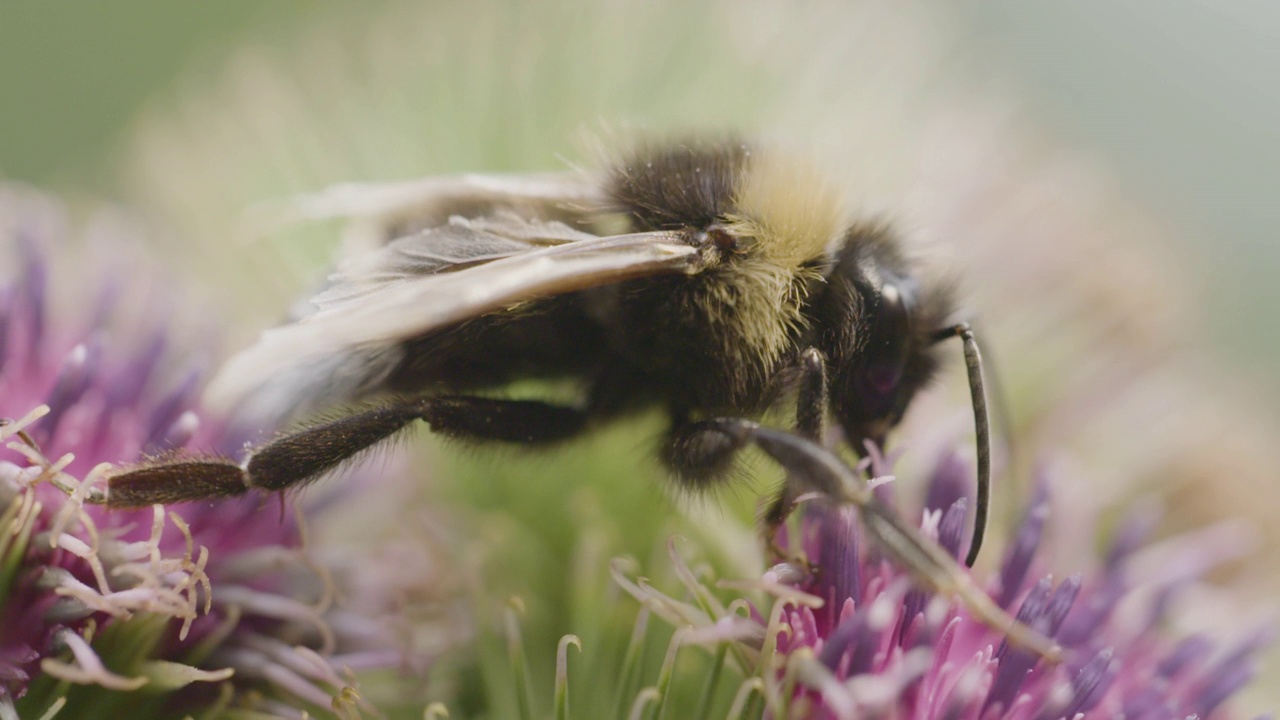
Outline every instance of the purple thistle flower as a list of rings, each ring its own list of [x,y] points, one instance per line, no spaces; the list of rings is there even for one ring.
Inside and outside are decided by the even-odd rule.
[[[958,600],[918,590],[904,570],[888,561],[863,534],[856,511],[849,507],[806,506],[799,521],[800,546],[821,570],[813,576],[791,563],[774,567],[757,582],[721,582],[722,586],[762,593],[746,613],[731,611],[694,578],[672,546],[671,556],[693,602],[679,600],[615,571],[617,582],[659,616],[685,629],[682,643],[712,645],[729,642],[744,659],[748,674],[739,697],[755,682],[765,697],[769,717],[833,718],[864,717],[1049,720],[1055,718],[1151,718],[1218,717],[1225,701],[1254,675],[1255,656],[1270,640],[1270,632],[1258,632],[1237,646],[1224,648],[1198,634],[1177,641],[1161,633],[1172,595],[1187,579],[1183,572],[1166,574],[1167,580],[1141,589],[1130,577],[1147,523],[1135,521],[1119,528],[1098,572],[1055,579],[1046,569],[1044,531],[1053,507],[1046,482],[1038,483],[995,576],[982,585],[990,597],[1022,623],[1059,643],[1065,661],[1054,666],[1029,650],[1011,645],[1002,633],[973,618]],[[933,471],[922,514],[921,530],[957,559],[963,556],[965,533],[964,465],[946,456]],[[1207,569],[1215,559],[1211,552],[1191,563],[1196,573]]]
[[[367,704],[354,693],[351,670],[403,666],[412,659],[388,624],[334,607],[330,570],[316,561],[304,542],[303,512],[277,512],[258,497],[132,511],[108,510],[82,502],[110,464],[133,462],[143,456],[185,450],[228,453],[233,450],[219,420],[202,413],[196,402],[202,363],[176,353],[154,310],[120,307],[125,294],[115,285],[98,294],[100,302],[70,322],[53,312],[51,268],[41,250],[65,247],[63,214],[55,203],[30,193],[0,187],[0,247],[15,247],[11,285],[0,285],[0,449],[0,718],[26,717],[108,702],[127,715],[184,711],[229,702],[227,692],[254,689],[261,698],[257,711],[298,717],[292,706],[335,709],[344,717],[356,717]],[[114,315],[143,316],[138,339],[111,326]],[[121,274],[119,279],[142,285],[145,277]],[[362,586],[362,595],[375,598],[377,590]]]

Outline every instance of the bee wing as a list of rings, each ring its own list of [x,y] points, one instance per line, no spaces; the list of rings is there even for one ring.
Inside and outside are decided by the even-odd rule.
[[[534,298],[552,296],[654,274],[693,273],[700,269],[698,251],[677,232],[649,232],[604,237],[581,232],[557,222],[533,221],[509,214],[477,219],[452,217],[447,225],[394,241],[384,250],[348,264],[335,284],[316,298],[317,312],[286,329],[297,338],[307,337],[316,346],[340,347],[405,340],[478,315],[503,309]]]
[[[451,218],[447,224],[399,239],[344,266],[332,285],[313,300],[317,311],[291,324],[264,332],[258,343],[229,360],[208,390],[212,406],[234,407],[238,415],[268,426],[299,412],[356,399],[375,391],[401,358],[403,342],[464,320],[511,307],[526,301],[658,274],[695,274],[703,269],[700,253],[678,232],[650,232],[602,237],[577,231],[561,223],[525,219],[510,213],[483,218]]]
[[[332,309],[372,292],[384,291],[394,284],[424,276],[455,272],[517,255],[576,242],[598,241],[599,236],[579,231],[557,221],[535,221],[508,211],[500,211],[493,216],[478,218],[450,217],[444,227],[436,227],[397,239],[379,250],[368,252],[347,261],[325,289],[310,301],[319,310]]]
[[[390,240],[425,228],[443,225],[454,215],[475,217],[512,209],[527,217],[569,221],[580,219],[585,212],[602,204],[600,179],[585,172],[570,171],[554,173],[502,174],[466,174],[377,183],[343,183],[312,193],[257,207],[252,215],[260,231],[268,233],[280,226],[310,220],[346,219],[350,221],[345,232],[344,251],[352,257],[384,245]]]
[[[345,183],[332,186],[313,194],[299,196],[287,202],[281,210],[299,219],[318,219],[384,216],[407,212],[426,206],[472,201],[486,202],[495,206],[519,202],[542,203],[585,202],[598,198],[599,182],[588,175],[575,172],[520,174],[468,174],[448,176],[434,176],[412,180],[381,183]]]

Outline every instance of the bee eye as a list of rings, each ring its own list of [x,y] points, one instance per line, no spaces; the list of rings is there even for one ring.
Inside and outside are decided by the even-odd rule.
[[[874,310],[870,318],[868,342],[866,346],[866,363],[863,380],[869,398],[887,402],[895,392],[901,382],[907,360],[910,331],[910,298],[899,285],[886,282],[874,296]]]
[[[873,365],[867,372],[867,383],[870,390],[879,395],[888,395],[896,389],[902,376],[902,367],[897,365],[881,364],[883,365]]]

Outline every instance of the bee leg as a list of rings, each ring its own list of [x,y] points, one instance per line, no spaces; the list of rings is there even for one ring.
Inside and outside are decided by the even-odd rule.
[[[177,459],[143,464],[110,475],[106,505],[118,507],[132,507],[240,495],[251,489],[280,491],[303,486],[404,429],[415,420],[424,420],[436,431],[452,437],[531,444],[545,443],[565,439],[584,430],[587,415],[576,409],[534,401],[522,401],[460,396],[447,396],[416,399],[389,404],[285,434],[253,449],[242,463],[216,458]]]
[[[825,431],[825,418],[828,401],[827,379],[824,356],[817,348],[808,348],[799,355],[799,366],[801,374],[797,393],[796,434],[816,443],[820,443]],[[794,559],[794,554],[781,547],[776,534],[794,510],[801,483],[792,473],[788,472],[778,492],[761,516],[762,532],[767,548],[779,559]]]

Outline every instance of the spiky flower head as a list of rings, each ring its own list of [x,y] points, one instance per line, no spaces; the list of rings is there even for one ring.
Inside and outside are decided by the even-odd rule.
[[[1056,578],[1049,568],[1043,540],[1053,512],[1046,480],[1041,478],[996,572],[982,582],[985,594],[1019,622],[1055,641],[1063,652],[1062,662],[1054,663],[1013,642],[1003,629],[976,619],[957,598],[923,592],[907,567],[893,561],[867,533],[855,508],[815,505],[804,510],[798,525],[798,545],[815,565],[813,571],[791,563],[773,567],[757,581],[719,584],[748,593],[729,600],[690,570],[672,545],[671,556],[685,587],[680,595],[668,594],[616,572],[618,582],[649,609],[678,627],[669,650],[673,656],[681,645],[703,645],[745,673],[729,716],[751,718],[751,701],[760,702],[767,716],[805,718],[899,717],[904,718],[1170,718],[1227,716],[1223,703],[1253,677],[1257,652],[1270,641],[1265,629],[1229,646],[1202,635],[1169,633],[1171,599],[1195,574],[1239,551],[1238,538],[1206,543],[1213,533],[1171,542],[1187,560],[1185,567],[1154,582],[1138,583],[1146,523],[1136,517],[1117,530],[1101,561],[1089,571]],[[919,529],[958,561],[966,543],[967,470],[954,456],[946,456],[932,472]],[[662,700],[660,692],[637,696],[637,706]],[[881,486],[877,492],[888,501],[891,488]]]
[[[186,450],[232,453],[218,418],[202,414],[196,400],[208,339],[183,350],[164,327],[165,292],[154,289],[127,225],[98,216],[74,243],[67,213],[59,204],[32,192],[0,188],[0,242],[11,270],[0,289],[0,519],[0,717],[143,717],[243,705],[252,697],[259,712],[296,716],[296,707],[329,708],[353,716],[364,707],[353,689],[351,670],[399,665],[410,659],[389,627],[370,618],[385,607],[371,602],[364,615],[335,607],[330,571],[305,544],[305,513],[267,507],[259,497],[131,511],[110,510],[84,503],[111,464]],[[72,253],[95,254],[98,260],[84,263],[101,274],[70,268]],[[76,309],[64,313],[54,307],[68,300]],[[364,587],[362,598],[378,598],[376,588]]]

